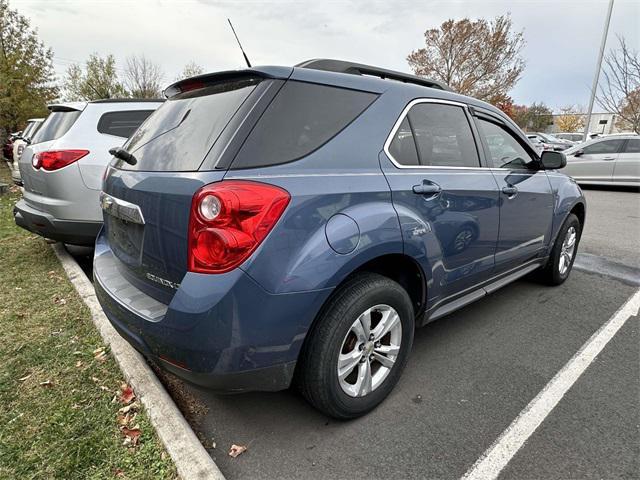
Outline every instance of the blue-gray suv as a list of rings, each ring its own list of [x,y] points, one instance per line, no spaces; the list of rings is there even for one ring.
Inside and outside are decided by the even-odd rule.
[[[223,392],[276,391],[295,385],[312,404],[330,416],[346,419],[362,415],[381,403],[399,379],[411,349],[415,328],[444,316],[531,272],[552,286],[565,282],[572,268],[585,219],[585,199],[575,181],[557,171],[567,163],[562,153],[550,151],[538,156],[522,131],[498,109],[475,99],[456,94],[438,82],[375,67],[333,60],[312,60],[294,67],[261,67],[203,75],[178,82],[165,89],[167,101],[143,123],[122,148],[113,149],[114,158],[106,173],[100,199],[105,223],[96,243],[94,270],[96,293],[112,325],[139,351],[168,370],[192,382]]]

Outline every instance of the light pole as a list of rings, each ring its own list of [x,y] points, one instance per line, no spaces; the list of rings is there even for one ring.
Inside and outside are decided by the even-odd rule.
[[[601,68],[608,32],[614,0],[610,0],[607,13],[601,44],[600,50],[597,62],[595,75],[591,91],[591,95],[585,124],[583,137],[582,141],[585,142],[588,136],[591,117],[600,74]]]

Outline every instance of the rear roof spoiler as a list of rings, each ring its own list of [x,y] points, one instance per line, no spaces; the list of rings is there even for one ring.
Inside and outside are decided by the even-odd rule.
[[[294,70],[290,67],[265,66],[267,67],[260,67],[237,70],[231,70],[204,74],[180,80],[168,86],[163,92],[166,98],[170,98],[182,92],[197,88],[201,88],[208,84],[243,78],[257,77],[266,79],[271,78],[287,79]]]
[[[368,65],[339,60],[327,59],[312,59],[296,65],[296,67],[327,71],[340,73],[372,76],[384,79],[388,79],[448,91],[452,89],[445,83],[409,74]]]
[[[46,107],[52,112],[63,112],[82,111],[86,106],[86,102],[66,102],[68,103],[51,104]]]

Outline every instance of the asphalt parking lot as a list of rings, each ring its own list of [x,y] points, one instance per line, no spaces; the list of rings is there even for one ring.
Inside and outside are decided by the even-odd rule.
[[[634,293],[640,284],[640,192],[591,189],[586,191],[588,206],[587,222],[576,267],[568,281],[559,288],[544,287],[529,279],[521,280],[470,306],[417,331],[411,357],[402,378],[390,397],[369,416],[350,422],[338,422],[322,416],[293,391],[223,396],[171,379],[174,390],[191,405],[187,417],[227,478],[461,478],[584,344]],[[500,478],[636,478],[640,468],[640,353],[639,316],[627,321],[503,469]],[[235,459],[226,455],[231,443],[247,445],[248,451]]]

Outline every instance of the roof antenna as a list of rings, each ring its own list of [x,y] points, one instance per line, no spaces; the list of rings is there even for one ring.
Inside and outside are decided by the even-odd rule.
[[[229,18],[228,17],[228,22],[230,26],[238,44],[241,50],[247,65],[249,68],[253,68],[241,44],[233,26]]]

